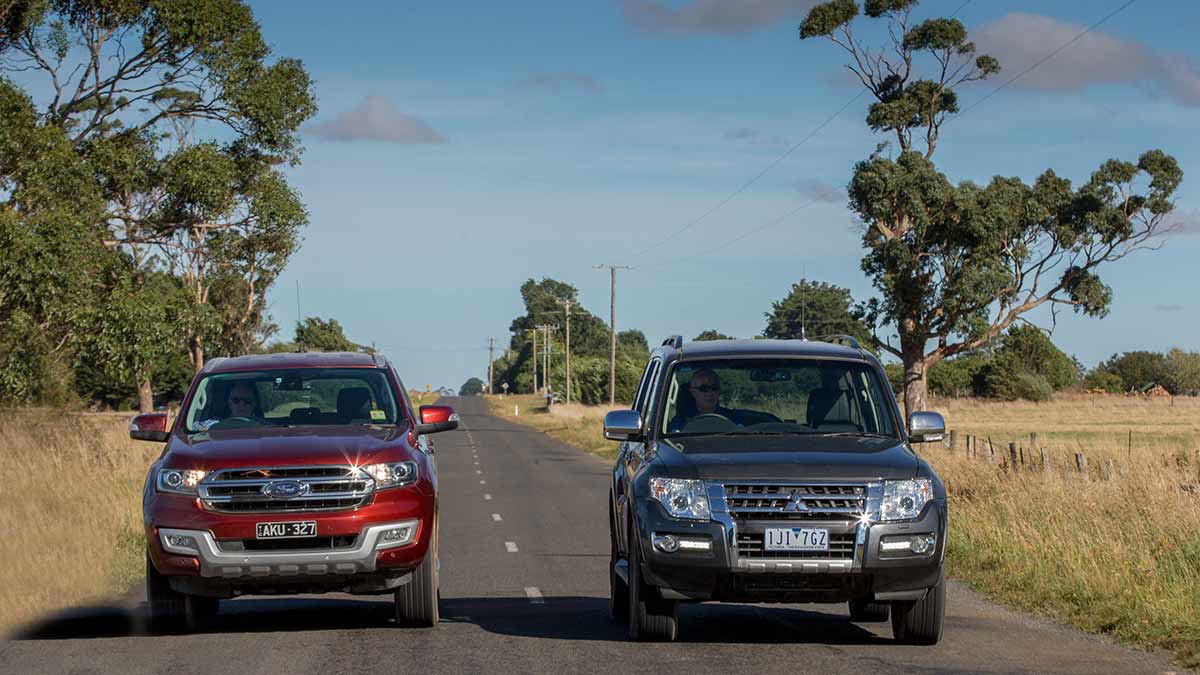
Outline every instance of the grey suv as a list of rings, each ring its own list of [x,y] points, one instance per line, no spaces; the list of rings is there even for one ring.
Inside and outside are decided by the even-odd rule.
[[[652,352],[631,409],[608,413],[604,435],[620,443],[612,476],[609,514],[611,539],[610,606],[614,619],[628,620],[630,639],[673,640],[677,635],[677,603],[692,601],[773,602],[848,602],[853,621],[887,621],[890,612],[895,639],[908,644],[935,644],[941,637],[945,602],[944,551],[947,517],[945,488],[930,466],[914,452],[909,443],[940,440],[946,426],[940,414],[916,412],[905,425],[880,363],[851,338],[840,336],[827,341],[740,340],[687,343],[675,335]]]

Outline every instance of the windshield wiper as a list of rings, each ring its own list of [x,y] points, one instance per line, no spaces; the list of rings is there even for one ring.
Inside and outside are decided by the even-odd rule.
[[[896,439],[896,436],[871,432],[849,431],[842,431],[840,432],[815,432],[824,437],[860,437],[877,438]]]

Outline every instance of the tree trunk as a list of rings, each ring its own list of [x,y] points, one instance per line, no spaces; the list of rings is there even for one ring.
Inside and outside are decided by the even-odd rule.
[[[138,407],[139,413],[148,413],[153,412],[153,395],[152,384],[149,375],[147,374],[137,378],[138,380],[138,399],[139,403]]]
[[[199,373],[203,366],[204,362],[204,352],[200,336],[196,335],[189,338],[189,357],[192,363],[194,369],[194,373]]]
[[[902,336],[902,358],[904,369],[904,399],[906,419],[914,412],[927,410],[927,387],[926,370],[927,366],[924,352],[925,340],[920,338],[906,340]]]

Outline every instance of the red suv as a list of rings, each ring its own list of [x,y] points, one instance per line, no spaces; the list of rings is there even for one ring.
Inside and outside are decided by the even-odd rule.
[[[138,415],[129,425],[134,439],[167,442],[161,457],[150,467],[144,491],[144,519],[147,542],[146,581],[151,618],[160,625],[185,622],[188,628],[217,613],[220,599],[247,594],[287,594],[337,591],[361,594],[394,593],[396,620],[402,624],[432,626],[439,618],[438,505],[436,463],[429,434],[458,428],[458,416],[446,406],[424,406],[415,411],[393,366],[381,356],[357,353],[289,353],[210,360],[196,377],[170,430],[165,414]]]

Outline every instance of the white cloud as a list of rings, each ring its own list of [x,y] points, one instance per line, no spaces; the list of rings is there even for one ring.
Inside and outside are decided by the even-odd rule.
[[[602,90],[602,86],[594,77],[585,74],[570,72],[560,73],[541,73],[533,75],[519,82],[519,86],[543,89],[556,93],[569,88],[574,88],[587,91],[598,92]]]
[[[1185,105],[1200,106],[1200,65],[1186,55],[1157,52],[1147,44],[1098,32],[1090,32],[1024,75],[1010,86],[1052,92],[1076,92],[1093,85],[1144,85]],[[1056,47],[1067,43],[1086,30],[1086,26],[1035,14],[1013,13],[972,30],[971,37],[980,52],[997,57],[1003,69],[1000,78],[1020,73],[1041,59]]]
[[[626,22],[640,30],[650,32],[715,33],[728,35],[745,34],[773,23],[790,18],[798,23],[818,0],[693,0],[675,8],[657,0],[622,0]]]
[[[402,112],[383,96],[370,94],[358,105],[342,113],[332,120],[313,127],[311,131],[316,136],[330,140],[341,141],[363,140],[403,144],[444,143],[446,139],[421,119]]]

